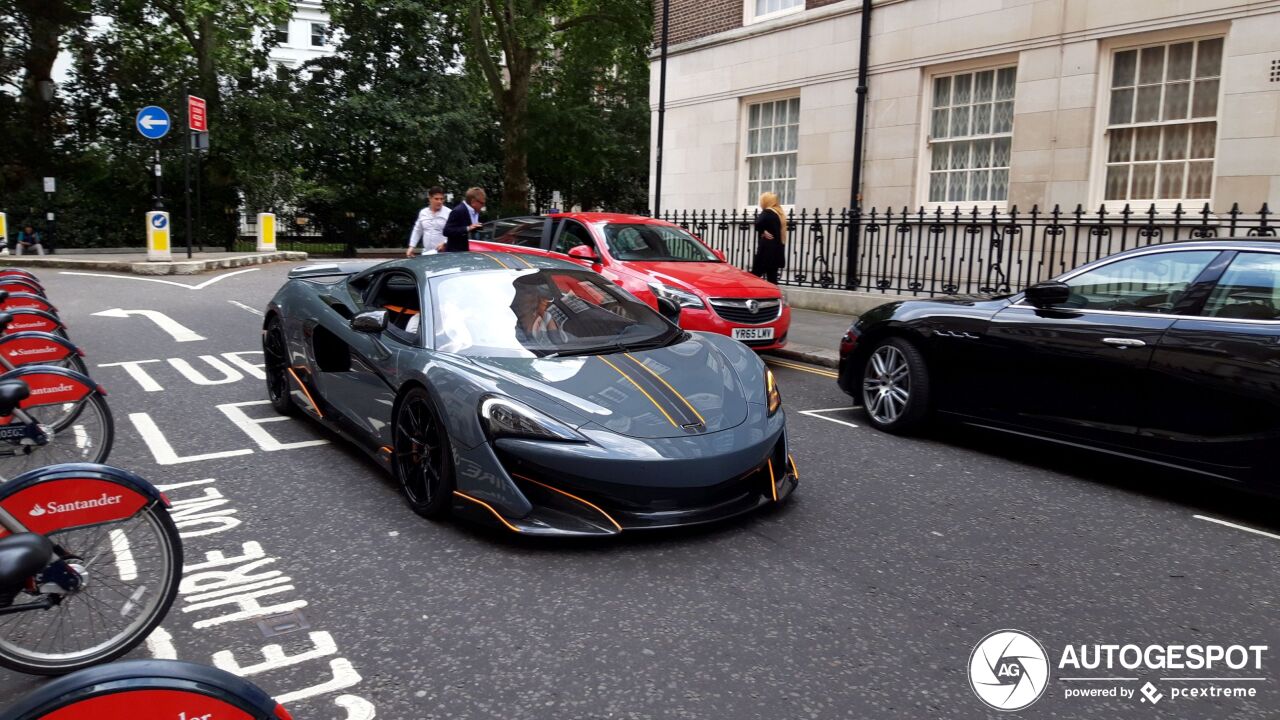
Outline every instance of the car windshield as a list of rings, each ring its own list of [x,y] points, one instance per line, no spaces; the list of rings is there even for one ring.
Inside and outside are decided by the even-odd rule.
[[[696,262],[720,262],[718,258],[703,244],[680,228],[653,224],[607,223],[602,228],[611,256],[619,261],[673,261]]]
[[[472,272],[441,277],[431,282],[436,351],[479,357],[543,357],[604,352],[666,345],[681,332],[644,304],[602,278],[585,270],[521,270]]]

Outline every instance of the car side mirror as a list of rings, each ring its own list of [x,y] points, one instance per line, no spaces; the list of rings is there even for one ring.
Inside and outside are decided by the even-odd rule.
[[[596,263],[600,261],[598,256],[593,248],[587,245],[578,245],[569,249],[567,254],[571,257]]]
[[[725,253],[721,250],[712,248],[711,252],[722,262],[726,262],[726,257]]]
[[[675,302],[665,297],[658,296],[656,299],[658,312],[665,318],[674,324],[678,326],[681,313],[681,307]]]
[[[364,312],[358,314],[350,320],[350,326],[354,331],[369,334],[378,334],[382,332],[387,328],[388,323],[387,310],[372,310]]]
[[[1025,291],[1025,297],[1028,303],[1037,308],[1051,308],[1066,303],[1070,296],[1070,288],[1066,283],[1058,281],[1048,281],[1029,286]]]

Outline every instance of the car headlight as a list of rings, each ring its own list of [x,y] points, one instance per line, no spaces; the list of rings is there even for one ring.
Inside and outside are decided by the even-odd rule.
[[[696,294],[667,285],[659,283],[649,283],[648,285],[655,296],[667,298],[681,307],[696,308],[704,308],[704,303]]]
[[[781,406],[782,402],[781,394],[775,379],[774,375],[771,370],[766,369],[766,398],[768,415],[771,416],[775,414]]]
[[[573,441],[582,442],[587,441],[571,427],[543,413],[510,398],[495,396],[487,396],[480,402],[479,413],[486,431],[490,438],[509,437]]]

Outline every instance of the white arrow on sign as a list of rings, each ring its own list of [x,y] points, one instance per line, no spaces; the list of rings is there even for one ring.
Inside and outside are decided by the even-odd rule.
[[[131,316],[140,316],[148,318],[163,330],[172,336],[176,342],[185,342],[198,341],[206,339],[161,312],[149,310],[127,310],[115,308],[93,313],[94,316],[118,318],[125,318]]]
[[[145,115],[138,121],[143,127],[149,130],[155,127],[167,126],[169,122],[167,118]]]

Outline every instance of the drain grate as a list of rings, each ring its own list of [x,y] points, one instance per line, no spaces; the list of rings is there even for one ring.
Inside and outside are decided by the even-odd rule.
[[[268,638],[310,628],[310,624],[300,611],[286,613],[262,618],[257,621],[257,625],[264,636]]]

